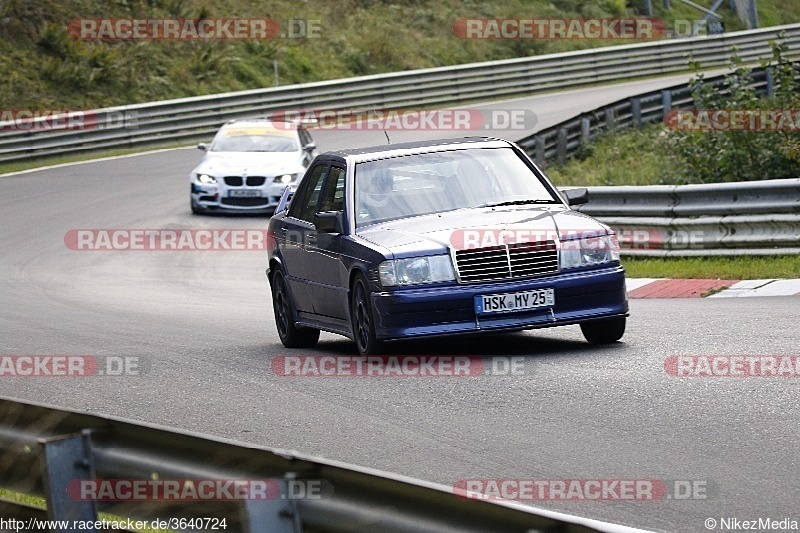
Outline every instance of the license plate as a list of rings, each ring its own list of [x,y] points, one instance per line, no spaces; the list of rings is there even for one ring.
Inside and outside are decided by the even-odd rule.
[[[229,190],[229,197],[261,197],[261,191],[252,189],[240,189],[236,190]]]
[[[550,288],[511,293],[488,295],[479,295],[474,297],[475,312],[478,314],[485,314],[521,311],[539,308],[554,306],[554,289]]]

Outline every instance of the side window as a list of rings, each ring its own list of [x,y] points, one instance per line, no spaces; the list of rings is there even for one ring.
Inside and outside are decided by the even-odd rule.
[[[323,164],[319,164],[314,167],[307,179],[304,179],[294,196],[290,205],[288,216],[309,222],[313,222],[313,217],[316,212],[319,198],[327,165]]]
[[[344,168],[336,167],[331,167],[330,171],[323,190],[320,202],[320,212],[337,211],[342,211],[344,207],[344,193],[346,172]]]

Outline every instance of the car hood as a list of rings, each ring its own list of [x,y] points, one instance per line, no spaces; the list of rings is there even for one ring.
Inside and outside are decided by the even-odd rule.
[[[388,250],[397,258],[407,257],[423,254],[434,254],[447,253],[449,248],[461,249],[485,247],[503,243],[530,242],[545,240],[566,240],[607,234],[612,232],[609,227],[584,214],[557,205],[468,209],[409,218],[372,225],[355,231],[358,236]]]
[[[222,175],[262,175],[271,176],[283,174],[294,174],[304,172],[304,167],[302,163],[303,155],[298,152],[208,152],[202,161],[195,169],[194,173],[205,173],[216,177]]]

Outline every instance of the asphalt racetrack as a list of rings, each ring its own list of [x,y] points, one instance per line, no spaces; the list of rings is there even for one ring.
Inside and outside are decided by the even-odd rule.
[[[705,531],[706,519],[800,520],[800,455],[800,380],[789,377],[674,377],[664,369],[671,356],[798,356],[800,301],[795,297],[634,301],[624,341],[605,347],[589,347],[577,326],[503,335],[396,343],[390,349],[398,354],[475,356],[490,367],[517,356],[518,373],[469,377],[405,377],[319,378],[275,375],[272,360],[283,355],[355,355],[355,346],[346,339],[324,333],[316,349],[290,352],[281,346],[275,330],[263,251],[78,251],[67,248],[64,235],[75,229],[266,229],[266,217],[191,216],[187,174],[202,156],[198,150],[180,149],[0,177],[0,354],[88,354],[101,359],[125,358],[138,364],[139,373],[85,377],[1,377],[0,395],[94,413],[118,416],[272,447],[285,448],[445,484],[471,479],[540,480],[657,480],[668,492],[658,501],[616,499],[527,501],[532,505],[620,524],[658,531]],[[495,106],[526,106],[539,114],[541,127],[595,104],[595,100],[620,98],[618,88],[541,97]],[[321,150],[384,142],[382,132],[320,132],[314,136]],[[419,137],[421,132],[398,132],[393,142]]]

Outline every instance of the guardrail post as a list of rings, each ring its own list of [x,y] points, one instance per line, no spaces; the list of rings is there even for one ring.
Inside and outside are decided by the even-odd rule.
[[[537,164],[542,167],[546,166],[545,140],[542,136],[537,136],[534,141],[535,153],[535,159]]]
[[[775,93],[774,86],[774,77],[773,70],[771,67],[765,68],[766,84],[767,97],[773,97]]]
[[[97,521],[97,502],[93,500],[85,500],[73,499],[68,491],[70,486],[95,477],[95,469],[91,446],[90,430],[83,430],[81,434],[40,439],[39,443],[44,447],[43,461],[44,483],[48,520],[80,521],[93,523]],[[94,532],[98,531],[93,526],[83,530]]]
[[[672,104],[672,95],[671,91],[667,89],[661,92],[662,97],[662,101],[663,113],[665,116],[671,110]]]
[[[567,154],[568,132],[566,128],[560,128],[557,132],[556,144],[557,146],[557,163],[562,164],[566,161]]]
[[[271,479],[278,485],[280,494],[271,500],[244,500],[242,508],[242,521],[246,524],[245,533],[260,533],[264,532],[287,533],[300,533],[302,529],[300,518],[294,500],[290,498],[287,480],[283,479]]]
[[[631,110],[633,124],[640,129],[642,125],[641,108],[641,100],[638,98],[633,98],[630,100],[631,104]]]
[[[605,109],[605,116],[606,130],[610,131],[615,129],[615,112],[613,107],[609,107]]]
[[[581,144],[588,144],[590,140],[590,128],[591,126],[589,118],[581,118]]]

